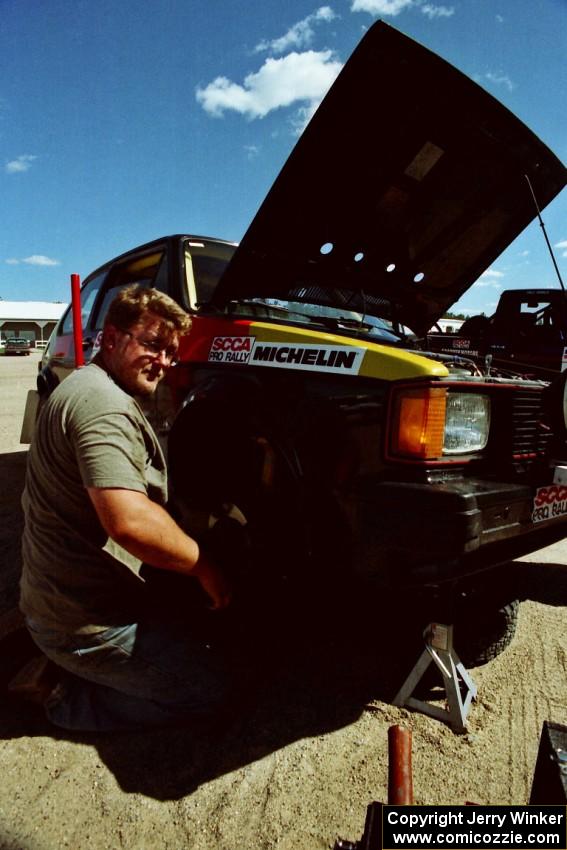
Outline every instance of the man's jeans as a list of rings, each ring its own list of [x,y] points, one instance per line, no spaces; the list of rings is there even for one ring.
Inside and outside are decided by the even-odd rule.
[[[44,654],[66,672],[46,702],[47,715],[51,722],[63,728],[88,731],[111,730],[169,725],[207,716],[226,700],[229,689],[229,677],[218,656],[205,637],[191,634],[177,626],[158,624],[135,624],[109,629],[94,635],[70,635],[42,629],[28,619],[26,624],[34,641]]]

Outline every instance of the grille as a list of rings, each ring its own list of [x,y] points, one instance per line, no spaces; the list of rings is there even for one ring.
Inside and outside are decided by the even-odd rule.
[[[511,444],[513,457],[528,457],[541,456],[545,453],[553,435],[544,410],[542,391],[518,391],[513,393],[512,408],[512,439]]]

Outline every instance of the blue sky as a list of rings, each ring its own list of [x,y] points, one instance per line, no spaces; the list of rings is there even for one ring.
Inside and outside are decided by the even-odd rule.
[[[85,276],[102,262],[140,243],[170,233],[185,232],[240,240],[313,110],[368,27],[379,17],[435,51],[481,84],[520,117],[563,161],[567,161],[567,0],[332,0],[319,6],[316,0],[248,0],[27,0],[0,0],[0,297],[9,300],[69,300],[69,274]],[[559,285],[537,221],[496,261],[456,306],[468,312],[491,312],[502,288]],[[566,191],[542,213],[564,281],[567,277],[567,195]]]

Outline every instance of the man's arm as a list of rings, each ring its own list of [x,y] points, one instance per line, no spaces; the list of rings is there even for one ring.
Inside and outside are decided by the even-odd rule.
[[[108,488],[86,488],[103,528],[112,539],[135,557],[155,567],[194,576],[211,599],[215,609],[225,608],[230,600],[229,588],[221,572],[200,552],[198,544],[182,530],[162,507],[149,499],[145,493],[131,490]]]

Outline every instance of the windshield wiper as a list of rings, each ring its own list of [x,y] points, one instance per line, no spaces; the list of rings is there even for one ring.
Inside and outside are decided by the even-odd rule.
[[[249,307],[253,308],[254,315],[258,315],[254,308],[259,308],[269,314],[268,318],[277,319],[278,315],[282,313],[306,319],[311,323],[319,323],[319,317],[304,313],[295,309],[279,304],[275,305],[264,301],[254,299],[241,298],[229,301],[226,308],[230,314],[234,313],[238,306]]]

